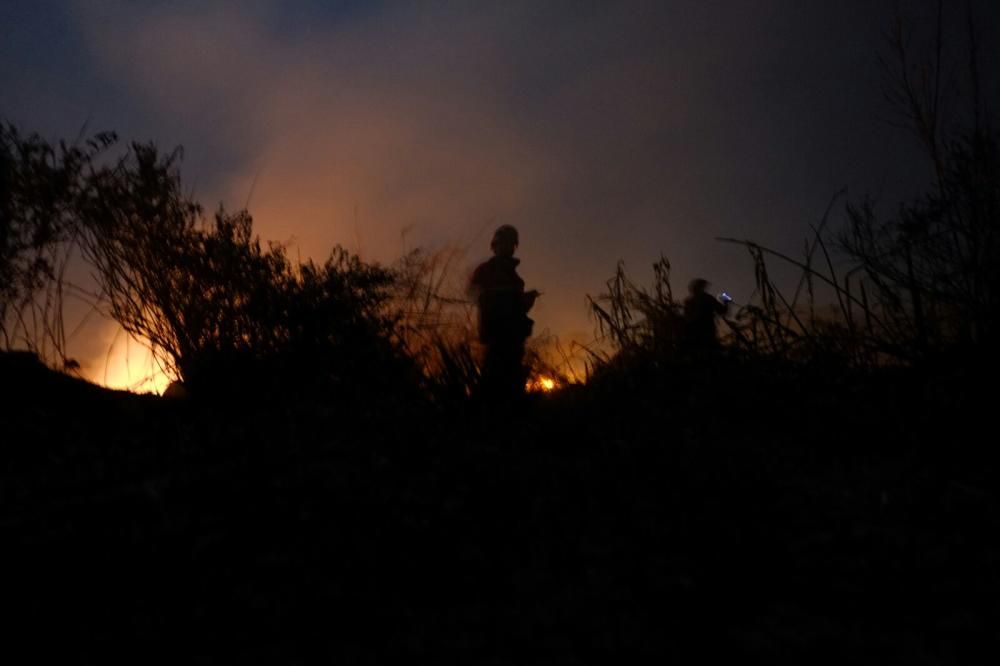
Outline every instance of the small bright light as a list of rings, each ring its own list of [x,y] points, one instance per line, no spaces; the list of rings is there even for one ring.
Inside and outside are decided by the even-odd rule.
[[[545,376],[540,376],[530,380],[526,384],[526,391],[531,392],[542,392],[544,393],[554,391],[558,386],[558,382],[553,378]]]

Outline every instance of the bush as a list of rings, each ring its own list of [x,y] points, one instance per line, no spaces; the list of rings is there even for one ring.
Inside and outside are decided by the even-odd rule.
[[[263,245],[252,233],[252,218],[245,210],[231,214],[220,208],[210,223],[204,219],[200,205],[183,196],[177,164],[179,151],[162,157],[154,146],[137,144],[116,166],[95,173],[81,206],[83,254],[94,266],[114,319],[131,335],[149,340],[163,365],[196,392],[268,387],[275,393],[408,382],[407,364],[392,342],[394,319],[386,307],[394,280],[392,271],[365,263],[338,247],[324,264],[292,264],[280,244]]]
[[[944,6],[940,3],[928,58],[915,58],[912,50],[913,32],[899,19],[889,41],[891,57],[885,59],[886,94],[902,125],[918,139],[935,177],[923,198],[902,204],[894,218],[880,219],[870,198],[848,208],[849,227],[840,237],[841,245],[872,286],[872,296],[887,325],[885,332],[911,361],[956,351],[991,354],[1000,333],[1000,269],[995,258],[1000,254],[1000,157],[997,139],[982,95],[984,76],[980,69],[975,18],[969,5],[962,67],[948,60],[954,58],[944,37]]]
[[[99,133],[81,146],[61,143],[55,148],[36,134],[25,136],[10,124],[0,124],[0,342],[4,349],[27,348],[51,363],[66,364],[66,337],[63,328],[62,309],[65,290],[71,290],[78,296],[92,300],[92,296],[64,280],[78,228],[77,202],[88,186],[88,175],[94,159],[116,141],[113,133]]]

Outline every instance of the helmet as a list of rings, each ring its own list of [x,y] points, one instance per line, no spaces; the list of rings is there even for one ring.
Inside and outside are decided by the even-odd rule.
[[[691,294],[695,294],[705,292],[710,283],[706,280],[701,278],[698,278],[691,280],[688,286],[689,291]]]
[[[511,225],[502,225],[495,230],[491,243],[491,247],[503,242],[510,243],[516,246],[519,242],[518,232],[516,228]]]

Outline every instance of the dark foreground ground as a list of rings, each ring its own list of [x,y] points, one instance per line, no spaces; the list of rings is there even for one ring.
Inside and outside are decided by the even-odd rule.
[[[990,664],[1000,651],[1000,511],[995,434],[990,428],[995,392],[961,373],[899,373],[853,378],[756,368],[677,369],[654,377],[620,379],[506,408],[463,405],[435,409],[385,400],[318,400],[287,404],[179,402],[107,391],[0,356],[0,522],[4,653],[27,646],[35,657],[5,663],[43,662],[51,651],[74,655],[73,663],[102,663],[116,657],[135,663],[441,663],[447,656],[468,664],[636,663],[672,655],[694,664],[719,655],[770,663]]]

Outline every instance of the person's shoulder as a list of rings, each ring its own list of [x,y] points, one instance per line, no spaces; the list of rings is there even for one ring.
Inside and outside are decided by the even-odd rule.
[[[475,285],[480,285],[490,281],[495,269],[492,263],[492,258],[479,264],[473,271],[470,280],[471,283]]]

